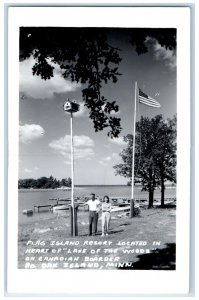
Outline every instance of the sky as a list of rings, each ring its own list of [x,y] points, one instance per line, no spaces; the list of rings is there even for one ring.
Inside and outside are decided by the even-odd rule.
[[[154,108],[141,104],[137,105],[137,113],[136,120],[139,120],[140,116],[153,117],[158,114],[162,114],[164,118],[172,118],[176,112],[176,52],[164,48],[155,40],[148,37],[146,43],[150,45],[148,53],[138,56],[135,50],[125,36],[109,35],[109,42],[121,50],[120,54],[122,61],[119,66],[119,71],[122,75],[116,84],[110,83],[103,86],[103,95],[110,101],[115,101],[120,106],[116,116],[121,118],[122,130],[118,139],[110,139],[107,135],[107,129],[96,133],[88,116],[88,111],[83,102],[81,92],[83,85],[62,78],[59,66],[54,64],[55,72],[54,77],[46,81],[37,76],[33,76],[31,69],[35,60],[31,57],[19,63],[20,76],[19,91],[19,178],[37,178],[51,175],[59,179],[71,177],[70,150],[70,115],[63,110],[63,104],[68,98],[80,104],[80,111],[74,114],[73,123],[74,150],[75,154],[74,169],[74,185],[90,185],[95,184],[104,185],[127,184],[128,179],[116,175],[113,166],[122,162],[119,154],[126,145],[122,137],[133,132],[133,125],[135,80],[143,92],[155,99],[161,104],[161,108]]]

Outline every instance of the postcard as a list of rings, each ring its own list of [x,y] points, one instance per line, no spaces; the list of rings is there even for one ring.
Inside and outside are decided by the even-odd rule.
[[[8,227],[7,262],[7,293],[18,295],[63,295],[67,296],[138,295],[186,295],[189,290],[190,186],[190,25],[190,9],[186,7],[76,7],[69,6],[57,7],[8,7],[8,72],[9,170],[7,216]]]

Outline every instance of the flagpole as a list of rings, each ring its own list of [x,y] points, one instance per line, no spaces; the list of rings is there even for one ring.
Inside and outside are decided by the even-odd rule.
[[[137,82],[135,82],[135,95],[134,112],[134,120],[133,137],[133,141],[132,158],[132,183],[131,198],[134,199],[134,176],[135,160],[135,140],[136,124],[136,112],[137,96]]]
[[[73,236],[75,236],[75,213],[74,196],[74,154],[73,137],[73,112],[71,111],[70,123],[71,137],[71,174],[72,176],[71,181],[72,179],[71,188],[71,199],[72,215],[72,228]]]

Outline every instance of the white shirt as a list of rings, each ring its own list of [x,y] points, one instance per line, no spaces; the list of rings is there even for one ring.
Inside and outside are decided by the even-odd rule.
[[[103,202],[102,205],[102,212],[110,212],[111,210],[111,203],[109,203]]]
[[[93,200],[91,199],[86,202],[86,203],[89,207],[89,211],[98,211],[98,206],[100,205],[100,201],[97,199]]]

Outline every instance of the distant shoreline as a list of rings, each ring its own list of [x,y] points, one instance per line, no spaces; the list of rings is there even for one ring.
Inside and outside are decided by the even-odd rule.
[[[39,189],[30,188],[24,189],[26,188],[21,188],[17,190],[19,191],[17,192],[26,192],[24,191],[30,192],[34,192],[43,191],[41,192],[50,191],[71,191],[71,188],[63,189],[59,189],[55,188],[55,189],[50,188],[46,189],[41,188]],[[97,187],[127,187],[131,188],[131,186],[125,185],[77,185],[73,188],[79,188],[94,187],[92,188]],[[165,185],[165,188],[168,189],[176,188],[176,184],[175,186],[171,185]],[[143,187],[141,185],[136,185],[135,187],[139,188]]]

